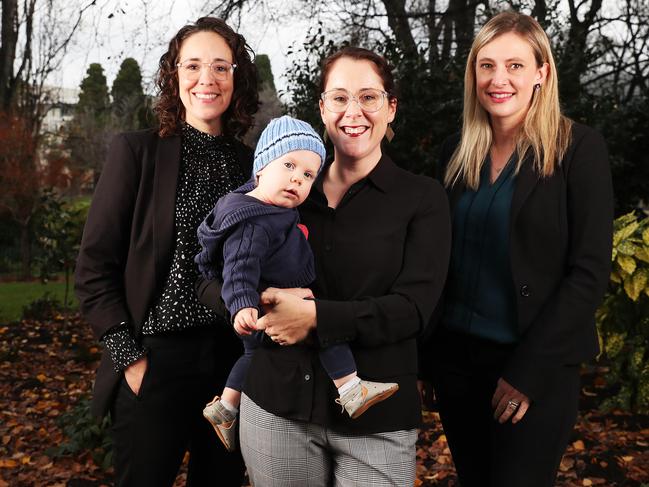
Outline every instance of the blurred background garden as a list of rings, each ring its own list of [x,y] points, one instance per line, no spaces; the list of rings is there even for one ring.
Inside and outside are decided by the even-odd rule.
[[[254,129],[245,138],[251,146],[270,118],[289,112],[322,130],[317,103],[318,61],[344,44],[362,45],[388,57],[399,81],[399,107],[394,129],[397,135],[385,149],[399,165],[415,172],[433,175],[440,142],[460,128],[464,64],[474,33],[494,13],[509,8],[534,15],[549,33],[556,56],[563,110],[569,117],[598,129],[607,139],[615,191],[616,219],[610,288],[597,316],[602,352],[596,363],[584,364],[581,418],[561,467],[558,485],[649,486],[649,98],[649,2],[645,0],[334,0],[316,3],[304,0],[218,0],[208,1],[142,0],[136,4],[118,0],[2,0],[2,44],[0,48],[0,485],[110,485],[110,443],[105,434],[106,423],[94,423],[88,412],[88,397],[100,350],[78,312],[71,279],[85,218],[111,137],[118,132],[155,126],[153,76],[170,32],[202,15],[219,15],[254,42],[261,104]],[[435,411],[427,412],[418,452],[418,485],[456,485],[451,459]]]

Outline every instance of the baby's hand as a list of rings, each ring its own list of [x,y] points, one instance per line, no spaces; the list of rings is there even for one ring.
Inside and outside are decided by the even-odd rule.
[[[258,312],[257,308],[241,308],[236,314],[234,320],[234,327],[236,332],[240,335],[250,335],[252,331],[256,331],[256,324],[258,317]]]

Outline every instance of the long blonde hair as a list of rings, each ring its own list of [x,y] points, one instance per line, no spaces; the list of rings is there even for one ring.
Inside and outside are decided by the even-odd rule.
[[[511,32],[515,33],[528,42],[532,48],[538,68],[547,62],[549,66],[547,77],[542,87],[534,90],[530,106],[516,139],[516,149],[518,157],[516,172],[519,171],[528,150],[532,150],[534,169],[543,177],[551,176],[565,154],[570,141],[572,121],[561,114],[558,90],[558,81],[555,64],[547,35],[537,21],[530,16],[514,12],[503,12],[490,19],[477,34],[473,42],[467,61],[464,80],[464,103],[461,141],[449,161],[444,179],[445,186],[451,186],[460,181],[464,182],[469,188],[478,189],[481,169],[492,143],[492,133],[488,114],[479,102],[477,97],[475,68],[477,55],[480,49],[500,35]]]

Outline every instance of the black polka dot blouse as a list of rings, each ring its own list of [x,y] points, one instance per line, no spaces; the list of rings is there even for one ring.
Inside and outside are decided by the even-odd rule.
[[[147,314],[143,328],[143,334],[153,335],[197,327],[213,326],[219,324],[221,319],[208,308],[199,302],[194,291],[194,284],[199,273],[193,259],[200,250],[196,232],[198,226],[213,208],[217,199],[241,185],[248,178],[241,173],[232,139],[225,136],[213,136],[185,124],[182,133],[181,164],[176,192],[175,215],[175,242],[172,262],[161,293]],[[122,370],[145,353],[137,344],[132,335],[132,328],[123,322],[107,333],[103,340],[117,369]]]

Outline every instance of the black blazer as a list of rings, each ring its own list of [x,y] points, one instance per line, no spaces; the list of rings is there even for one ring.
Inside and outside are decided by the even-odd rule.
[[[575,123],[572,130],[572,141],[557,171],[550,178],[541,178],[534,172],[530,158],[526,158],[516,178],[510,218],[510,257],[513,282],[516,290],[518,323],[521,339],[506,366],[502,378],[531,398],[538,397],[556,366],[576,364],[593,358],[599,351],[594,315],[606,289],[610,274],[613,220],[613,190],[605,141],[598,133],[586,126]],[[447,139],[442,148],[441,167],[445,168],[460,139],[457,135]],[[457,184],[447,191],[452,211],[466,187],[461,184]]]
[[[181,155],[181,136],[161,138],[152,130],[118,134],[113,140],[100,178],[96,187],[84,231],[75,271],[75,288],[83,316],[90,322],[95,336],[99,339],[112,327],[124,321],[133,325],[136,339],[140,338],[141,330],[147,311],[161,290],[170,267],[173,251],[175,202]],[[97,374],[92,405],[93,414],[102,416],[109,410],[114,390],[122,374],[115,372],[109,353],[104,352]],[[236,141],[237,155],[244,175],[251,174],[252,154],[249,148]]]

